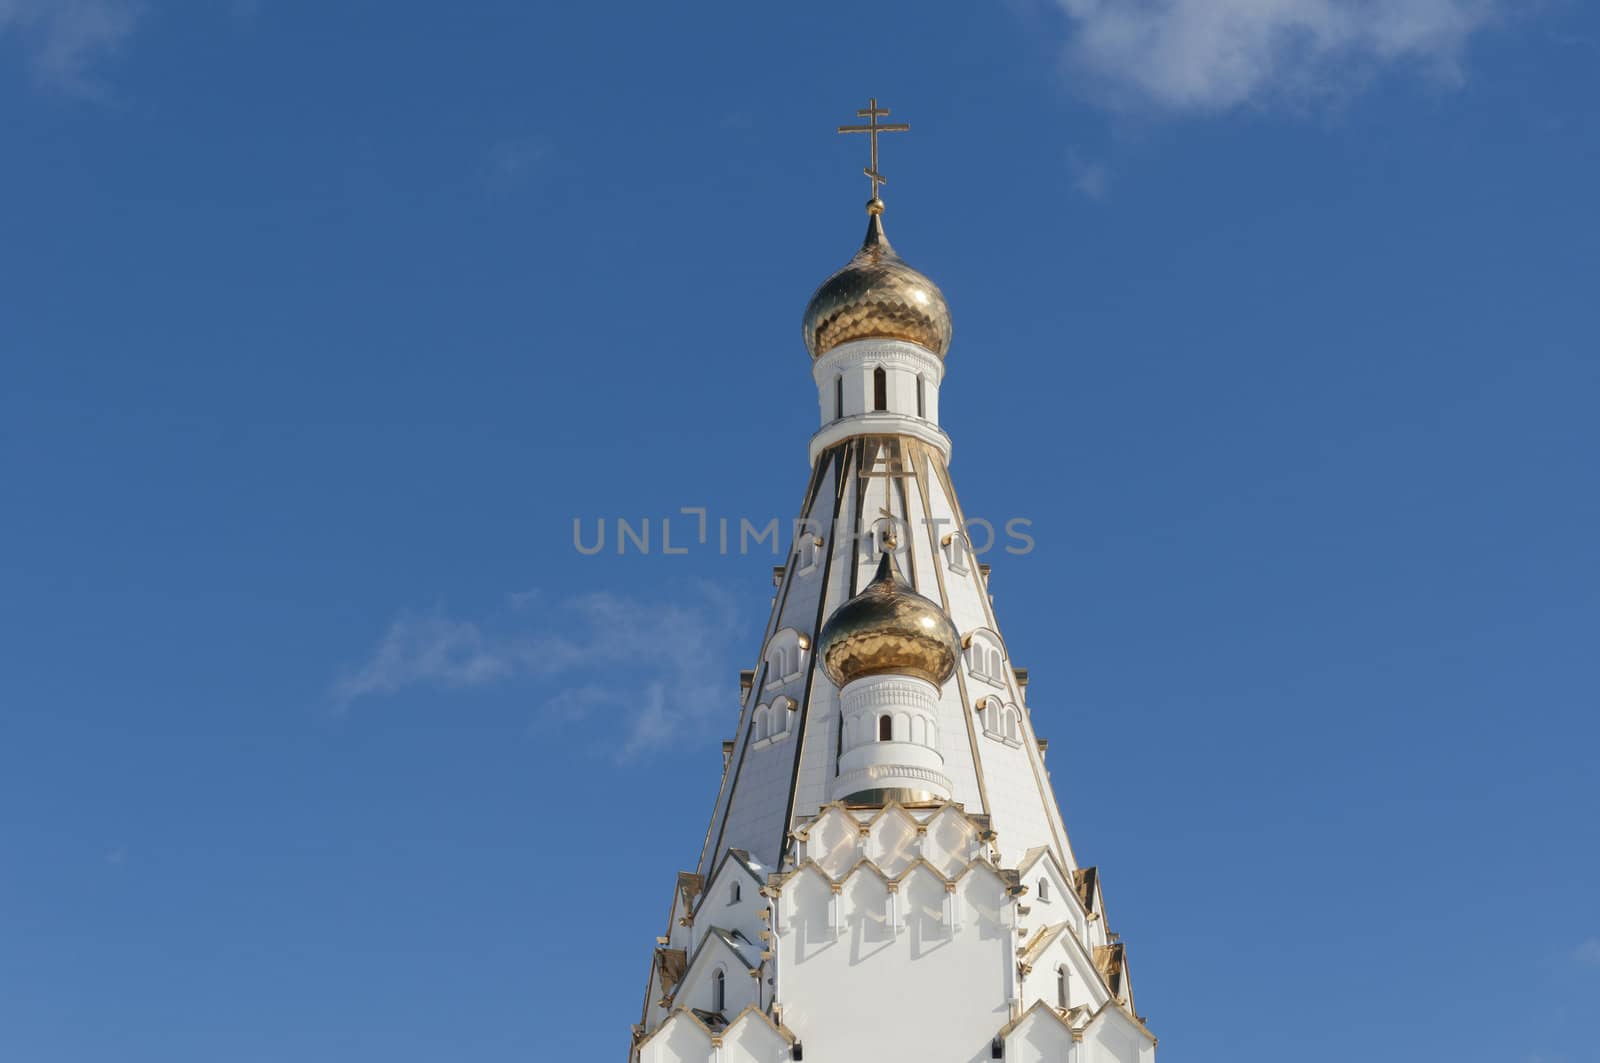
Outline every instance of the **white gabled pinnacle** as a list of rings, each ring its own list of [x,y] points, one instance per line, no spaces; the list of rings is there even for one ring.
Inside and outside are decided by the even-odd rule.
[[[807,1058],[824,1063],[894,1063],[916,1060],[1102,1063],[1153,1063],[1155,1039],[1137,1015],[1122,943],[1107,931],[1099,874],[1076,863],[1023,694],[1027,673],[1011,665],[988,592],[988,567],[974,557],[948,471],[950,445],[937,420],[944,354],[905,339],[869,336],[812,344],[822,423],[811,444],[812,473],[787,561],[773,572],[777,587],[757,668],[741,675],[742,707],[697,869],[680,874],[665,934],[653,953],[642,1021],[634,1028],[630,1058],[638,1063],[766,1063]],[[849,647],[826,626],[836,611],[891,572],[926,627],[946,629],[915,663],[868,623]],[[851,329],[896,309],[846,269],[829,280],[807,311],[807,326],[825,340],[841,301],[861,292]],[[933,317],[919,325],[948,340],[948,319]],[[896,258],[902,286],[921,278]],[[888,540],[898,563],[879,565]]]

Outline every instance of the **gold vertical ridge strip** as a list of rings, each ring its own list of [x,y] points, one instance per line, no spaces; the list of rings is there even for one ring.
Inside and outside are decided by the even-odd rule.
[[[700,872],[708,875],[711,869],[703,866],[707,860],[715,858],[716,848],[710,848],[710,838],[715,830],[718,849],[725,837],[726,823],[736,796],[737,786],[748,750],[747,706],[741,703],[739,723],[736,732],[736,740],[742,735],[744,740],[739,743],[735,762],[730,764],[724,780],[727,791],[727,804],[722,804],[722,793],[720,789],[702,848]],[[789,571],[793,565],[786,565],[786,576],[763,633],[758,652],[758,667],[748,697],[759,700],[759,691],[764,682],[767,665],[764,655],[760,652],[771,638],[782,612],[791,584]],[[823,479],[822,471],[826,463],[819,460],[813,470],[802,501],[801,515],[807,518],[815,504]],[[717,815],[718,805],[721,805],[720,823]]]
[[[873,437],[858,437],[852,442],[856,453],[856,476],[854,498],[853,522],[850,529],[851,539],[851,566],[849,588],[846,600],[855,596],[859,591],[860,563],[858,534],[861,529],[866,495],[870,479],[861,473],[870,467],[866,464],[867,449]],[[876,462],[869,468],[876,468]]]
[[[969,742],[980,799],[984,815],[992,815],[991,805],[987,792],[982,760],[973,720],[974,713],[964,675],[965,661],[958,658],[956,674],[962,707],[962,715],[969,737]],[[942,567],[938,562],[939,543],[933,543],[933,566],[940,595],[940,602],[948,617],[950,613],[949,600]],[[916,450],[919,466],[930,479],[933,475],[931,450],[918,442]],[[918,484],[923,504],[925,519],[931,519],[931,506],[927,480],[919,475]],[[949,497],[952,513],[960,514],[954,498]],[[929,523],[930,537],[934,534]]]
[[[895,455],[900,467],[899,474],[893,474],[891,465],[891,481],[897,489],[901,516],[906,528],[908,568],[909,578],[913,587],[917,586],[915,549],[914,545],[915,535],[911,520],[909,490],[905,482],[908,475],[915,479],[914,460],[910,446],[913,441],[909,437],[896,437],[894,441]],[[885,507],[893,511],[894,506]]]
[[[848,445],[854,457],[854,473],[853,508],[848,532],[850,536],[849,565],[849,581],[844,596],[845,602],[851,599],[859,592],[860,564],[860,543],[857,537],[862,525],[866,495],[870,485],[870,478],[865,474],[876,465],[868,466],[867,461],[871,437],[858,436],[849,441]],[[838,759],[842,751],[842,727],[835,746],[836,754],[834,760],[835,777],[837,777]]]
[[[843,503],[846,477],[849,467],[849,449],[840,446],[831,457],[835,470],[835,500],[821,576],[817,610],[811,635],[813,648],[800,702],[797,740],[784,816],[780,828],[778,865],[781,866],[788,844],[798,790],[798,777],[803,764],[810,706],[815,677],[818,671],[816,648],[820,641],[820,630],[826,615],[834,548],[833,539],[838,527],[839,510]],[[824,463],[819,456],[818,467]]]
[[[1031,722],[1031,712],[1025,708],[1021,694],[1016,686],[1014,671],[1007,667],[1005,679],[1008,691],[1014,692],[1028,740],[1023,743],[1031,770],[1044,807],[1046,818],[1070,866],[1077,867],[1077,862],[1069,841],[1059,803],[1047,776],[1042,775],[1037,746],[1037,736]],[[998,635],[999,628],[987,590],[987,585],[974,557],[973,574],[978,581],[979,601],[989,628]],[[964,528],[965,520],[947,468],[940,466],[940,474],[942,483],[959,526]]]

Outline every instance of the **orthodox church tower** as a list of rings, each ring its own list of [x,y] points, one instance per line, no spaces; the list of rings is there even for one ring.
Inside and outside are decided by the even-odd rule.
[[[867,230],[860,250],[813,294],[802,321],[820,406],[820,427],[809,443],[812,469],[788,559],[775,573],[776,592],[758,665],[741,675],[742,707],[698,865],[678,874],[631,1044],[632,1063],[978,1063],[1153,1063],[1156,1041],[1136,1010],[1125,947],[1110,930],[1100,874],[1078,862],[1068,841],[1026,695],[1028,672],[1012,665],[987,589],[990,569],[975,558],[948,469],[952,446],[937,417],[953,326],[939,287],[897,255],[884,232],[876,137],[907,127],[878,123],[889,112],[872,101],[861,114],[872,145]]]

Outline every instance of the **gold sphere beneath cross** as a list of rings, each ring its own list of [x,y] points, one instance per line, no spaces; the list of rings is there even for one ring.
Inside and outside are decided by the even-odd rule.
[[[948,350],[953,330],[949,308],[941,291],[929,278],[904,262],[889,244],[881,223],[881,199],[869,203],[869,226],[861,248],[844,267],[825,280],[812,296],[803,319],[803,336],[813,360],[845,342],[863,339],[897,339],[914,343],[942,358]]]

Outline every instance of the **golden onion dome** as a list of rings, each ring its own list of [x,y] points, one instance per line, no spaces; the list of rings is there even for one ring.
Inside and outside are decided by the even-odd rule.
[[[943,358],[951,341],[953,323],[942,291],[927,277],[904,262],[891,247],[881,224],[882,201],[875,199],[868,204],[869,225],[861,248],[844,267],[825,280],[810,299],[803,320],[804,339],[814,360],[842,343],[863,339],[898,339],[915,343]]]
[[[911,675],[942,686],[954,672],[960,652],[960,637],[953,623],[937,604],[916,592],[901,576],[892,549],[887,549],[873,580],[858,594],[838,608],[823,627],[819,640],[819,653],[826,673],[840,687],[862,677],[885,674]]]

